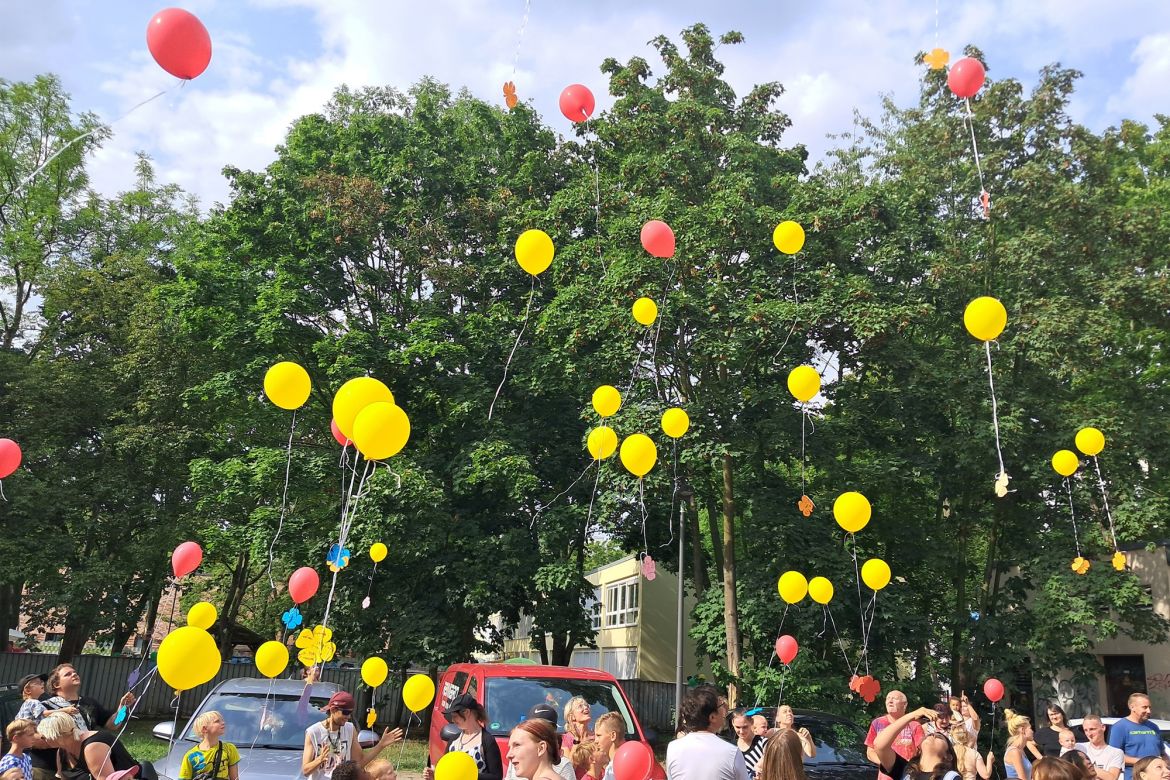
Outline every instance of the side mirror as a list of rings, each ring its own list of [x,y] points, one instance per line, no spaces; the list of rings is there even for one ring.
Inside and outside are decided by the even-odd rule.
[[[657,731],[651,728],[643,728],[646,743],[652,747],[656,746],[659,738]]]
[[[377,744],[380,738],[379,738],[378,734],[370,730],[364,729],[359,732],[358,737],[360,746],[363,748],[372,748]]]
[[[164,721],[155,725],[152,731],[153,736],[161,740],[169,742],[174,737],[175,725],[175,721]]]
[[[457,726],[453,724],[448,724],[443,726],[440,732],[440,737],[445,743],[449,743],[459,737],[461,733],[461,729]]]

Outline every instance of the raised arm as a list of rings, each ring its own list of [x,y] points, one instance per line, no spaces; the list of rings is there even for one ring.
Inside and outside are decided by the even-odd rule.
[[[906,713],[876,735],[872,750],[877,759],[880,767],[885,771],[892,768],[898,756],[892,746],[902,729],[919,718],[933,716],[936,712],[931,707],[921,707],[913,711]]]

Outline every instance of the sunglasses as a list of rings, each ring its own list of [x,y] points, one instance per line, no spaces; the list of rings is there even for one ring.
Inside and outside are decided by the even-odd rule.
[[[337,711],[341,713],[343,716],[350,717],[354,711],[351,709],[338,709]]]

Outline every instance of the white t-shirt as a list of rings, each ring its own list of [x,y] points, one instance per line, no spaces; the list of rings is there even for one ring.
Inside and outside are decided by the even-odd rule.
[[[307,780],[330,780],[334,770],[342,761],[351,760],[352,756],[352,747],[357,737],[357,730],[353,723],[346,722],[338,732],[328,731],[323,720],[310,726],[305,731],[313,746],[314,757],[318,754],[324,745],[328,744],[331,748],[329,756],[314,772],[307,776]]]
[[[1125,756],[1121,749],[1107,745],[1097,748],[1087,743],[1077,743],[1076,748],[1084,752],[1096,767],[1105,770],[1125,768]]]
[[[562,756],[560,761],[554,768],[561,777],[565,780],[576,780],[575,770],[571,761],[568,757]],[[519,778],[515,771],[515,766],[508,762],[504,780],[524,780],[523,778]]]
[[[748,780],[748,774],[743,755],[735,744],[730,743],[707,731],[699,731],[687,734],[671,742],[667,747],[666,772],[668,780]]]

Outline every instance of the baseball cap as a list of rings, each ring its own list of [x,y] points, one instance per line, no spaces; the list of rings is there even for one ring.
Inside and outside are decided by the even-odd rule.
[[[43,682],[47,682],[48,675],[46,672],[41,674],[33,674],[27,675],[18,681],[18,690],[22,692],[25,687],[31,682],[35,680],[39,680]]]
[[[463,693],[454,697],[449,705],[443,712],[444,717],[449,719],[452,714],[456,712],[470,710],[478,708],[479,704],[473,695],[467,693]]]
[[[137,775],[140,767],[137,764],[128,769],[116,771],[107,776],[107,780],[129,780]]]
[[[355,701],[352,695],[345,691],[338,691],[333,694],[325,705],[320,709],[327,712],[337,709],[346,709],[351,710],[355,709]]]
[[[527,719],[541,719],[550,723],[555,727],[558,725],[559,719],[557,711],[553,706],[545,702],[541,702],[530,708],[527,715]]]

